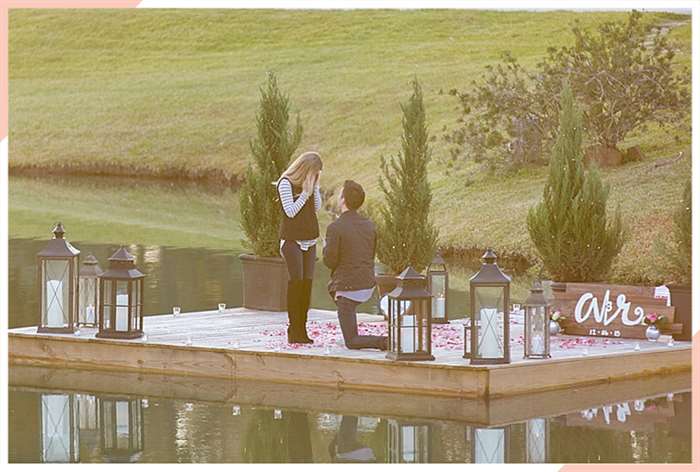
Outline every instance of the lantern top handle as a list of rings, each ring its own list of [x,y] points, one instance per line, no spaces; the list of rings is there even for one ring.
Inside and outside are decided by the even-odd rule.
[[[55,239],[63,239],[65,232],[64,228],[61,222],[57,222],[52,231]]]
[[[527,306],[531,306],[546,305],[548,304],[547,300],[544,295],[544,290],[541,281],[538,279],[536,279],[531,287],[529,296],[527,298],[524,303]]]
[[[440,265],[445,265],[445,261],[443,257],[442,257],[440,253],[436,253],[430,264],[431,266]]]
[[[89,254],[85,259],[83,262],[84,265],[97,265],[98,263],[98,261],[93,254]]]
[[[483,263],[488,264],[495,264],[497,259],[497,256],[493,248],[488,247],[482,257],[482,259]]]
[[[128,252],[124,246],[122,246],[110,256],[109,261],[120,262],[135,262],[135,257]]]
[[[425,277],[416,271],[410,266],[408,266],[397,278],[397,280],[401,281],[406,280],[423,280],[424,278]]]
[[[533,293],[543,293],[544,291],[541,281],[537,279],[533,282],[533,287],[529,290]]]

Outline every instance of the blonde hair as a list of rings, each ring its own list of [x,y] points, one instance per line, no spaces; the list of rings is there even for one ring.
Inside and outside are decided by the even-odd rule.
[[[322,170],[322,163],[319,153],[312,151],[303,153],[295,159],[283,173],[279,179],[286,178],[294,185],[299,187],[303,185],[308,175],[313,172],[317,173]]]

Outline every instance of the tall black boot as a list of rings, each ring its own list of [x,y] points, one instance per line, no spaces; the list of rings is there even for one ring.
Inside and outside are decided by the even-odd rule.
[[[303,281],[299,279],[288,280],[287,299],[287,308],[289,325],[288,330],[288,343],[299,343],[304,342],[304,338],[300,335],[301,331],[301,301],[303,290]]]
[[[301,296],[300,299],[300,330],[299,332],[300,338],[304,339],[304,343],[313,343],[313,339],[309,338],[306,329],[306,325],[308,318],[308,311],[310,307],[312,287],[313,279],[303,279]]]

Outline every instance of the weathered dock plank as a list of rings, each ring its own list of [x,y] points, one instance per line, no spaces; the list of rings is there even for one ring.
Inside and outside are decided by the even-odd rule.
[[[552,342],[552,360],[522,360],[522,346],[517,340],[523,325],[513,324],[512,364],[492,366],[469,366],[460,349],[434,348],[435,362],[398,362],[387,360],[384,353],[374,350],[350,351],[337,341],[301,348],[284,344],[285,314],[232,309],[223,313],[204,312],[146,317],[145,324],[147,339],[129,340],[95,339],[93,329],[82,329],[78,335],[38,334],[33,327],[10,330],[9,345],[10,361],[15,364],[84,368],[232,379],[254,379],[259,381],[373,391],[471,398],[509,396],[660,374],[689,371],[691,355],[690,343],[677,342],[674,346],[635,340],[608,342],[596,339],[592,345],[577,347]],[[309,319],[325,330],[337,329],[336,314],[330,311],[312,310]],[[380,317],[362,314],[358,318],[364,322],[380,322]],[[640,344],[640,350],[634,350],[634,344]]]

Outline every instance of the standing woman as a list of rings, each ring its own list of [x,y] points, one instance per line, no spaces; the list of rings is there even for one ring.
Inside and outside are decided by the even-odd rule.
[[[281,176],[277,182],[277,188],[283,213],[279,236],[282,256],[285,260],[289,274],[287,297],[287,304],[289,324],[288,343],[313,343],[306,333],[306,325],[311,296],[312,283],[316,254],[316,239],[319,235],[317,213],[321,206],[321,198],[319,186],[320,173],[322,169],[322,162],[319,154],[315,152],[305,152],[298,157]]]

